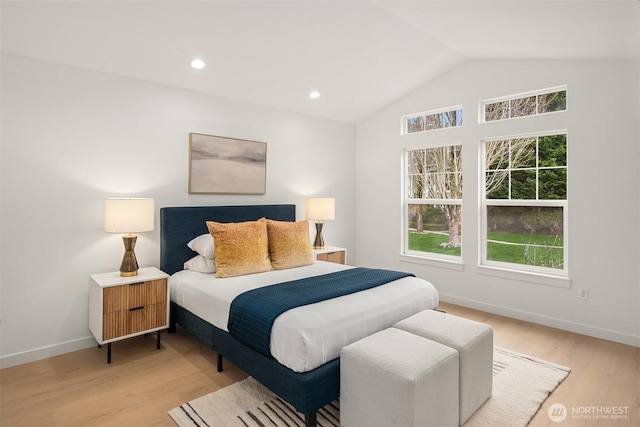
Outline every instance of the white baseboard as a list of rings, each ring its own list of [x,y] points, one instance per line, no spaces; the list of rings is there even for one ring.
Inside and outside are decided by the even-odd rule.
[[[633,346],[640,347],[640,336],[579,323],[510,308],[444,294],[440,294],[441,301],[507,317],[530,322],[593,337]]]
[[[445,294],[440,294],[440,299],[445,302],[508,317],[564,330],[633,346],[640,347],[640,337],[622,332],[610,330],[533,313],[495,305]],[[6,368],[31,362],[91,347],[97,345],[95,338],[91,336],[84,338],[0,357],[0,368]]]
[[[62,343],[48,346],[0,357],[0,368],[6,368],[40,360],[87,348],[98,345],[94,337],[91,336]]]

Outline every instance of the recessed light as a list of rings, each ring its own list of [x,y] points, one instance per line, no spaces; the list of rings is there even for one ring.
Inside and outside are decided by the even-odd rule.
[[[319,97],[320,95],[320,93],[316,91],[312,91],[309,95],[310,98],[314,99]]]
[[[202,59],[196,58],[191,61],[191,67],[195,69],[201,69],[205,67],[206,65],[206,64]]]

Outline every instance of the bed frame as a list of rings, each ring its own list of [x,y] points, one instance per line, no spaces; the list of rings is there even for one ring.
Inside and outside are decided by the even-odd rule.
[[[338,398],[340,381],[339,358],[331,361],[309,372],[297,373],[282,365],[273,358],[264,355],[239,342],[228,333],[212,325],[171,301],[171,313],[170,332],[175,329],[176,323],[199,339],[218,353],[218,371],[222,371],[222,357],[226,358],[290,404],[305,417],[305,426],[316,426],[317,410]],[[219,222],[237,222],[255,220],[265,218],[282,221],[295,221],[295,205],[285,204],[279,205],[168,207],[160,208],[161,245],[161,256],[160,267],[165,273],[172,274],[183,269],[184,262],[193,257],[194,253],[186,245],[191,239],[207,232],[206,221],[211,220]]]

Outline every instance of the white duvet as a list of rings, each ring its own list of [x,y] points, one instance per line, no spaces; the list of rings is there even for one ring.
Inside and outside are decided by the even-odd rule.
[[[422,310],[436,308],[439,302],[437,291],[429,282],[415,277],[406,277],[401,279],[361,292],[289,310],[277,318],[272,328],[271,341],[271,353],[276,360],[296,372],[306,372],[338,357],[342,347],[390,326]],[[173,274],[169,279],[171,300],[222,330],[228,331],[227,327],[230,305],[234,298],[242,292],[267,285],[352,268],[341,264],[318,261],[311,265],[285,270],[278,270],[250,275],[219,279],[212,274],[206,274],[185,270]]]

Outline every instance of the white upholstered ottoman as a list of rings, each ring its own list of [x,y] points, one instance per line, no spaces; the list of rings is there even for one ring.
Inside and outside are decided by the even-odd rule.
[[[434,426],[441,427],[458,425],[459,402],[458,404],[458,352],[448,347],[399,329],[389,328],[342,348],[340,355],[340,423],[342,427],[351,427]]]
[[[460,425],[464,424],[483,403],[491,396],[493,375],[493,330],[489,325],[433,310],[425,310],[397,323],[393,327],[421,336],[453,348],[459,352],[460,368],[459,383],[460,401]]]

